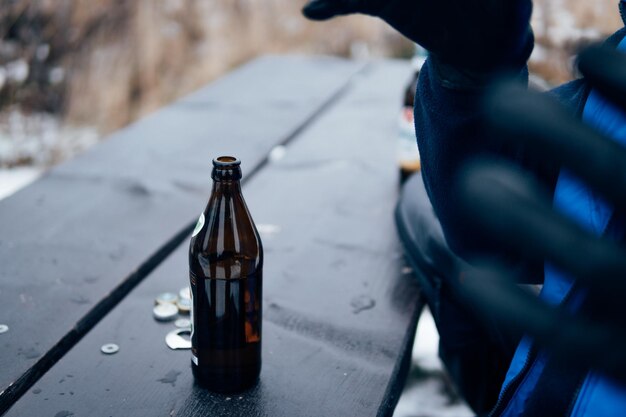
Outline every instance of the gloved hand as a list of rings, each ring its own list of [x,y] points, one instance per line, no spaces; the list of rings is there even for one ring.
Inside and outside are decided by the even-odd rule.
[[[303,9],[304,16],[314,20],[324,20],[340,15],[359,13],[380,17],[405,36],[427,49],[444,64],[472,71],[487,71],[503,69],[520,69],[525,63],[529,56],[533,46],[533,38],[529,23],[532,7],[531,0],[312,0]]]
[[[575,278],[587,295],[578,316],[546,304],[534,297],[520,291],[511,281],[511,272],[499,266],[478,270],[466,269],[460,288],[491,317],[500,317],[512,325],[519,325],[539,342],[569,361],[602,371],[626,383],[626,303],[626,248],[610,236],[596,236],[554,210],[549,197],[531,177],[500,163],[482,161],[468,167],[461,179],[459,190],[464,203],[460,210],[468,210],[487,232],[500,239],[501,243],[529,258],[547,260]],[[517,144],[522,143],[541,158],[567,168],[615,207],[614,228],[623,220],[626,212],[626,149],[569,114],[556,102],[543,95],[526,91],[514,86],[503,86],[491,94],[486,111],[493,126],[503,140]],[[626,55],[605,47],[592,47],[582,53],[579,59],[579,68],[589,82],[626,113]]]

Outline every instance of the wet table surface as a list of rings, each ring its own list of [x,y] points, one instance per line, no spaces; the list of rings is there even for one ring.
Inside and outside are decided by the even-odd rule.
[[[0,411],[9,416],[346,416],[391,415],[403,385],[421,304],[415,279],[407,272],[393,222],[393,212],[398,192],[395,138],[403,88],[411,72],[407,63],[394,61],[358,62],[326,57],[271,56],[254,60],[206,87],[120,131],[80,157],[55,168],[27,188],[0,202],[0,320],[9,330],[0,334]],[[221,154],[234,154],[242,160],[244,195],[265,245],[263,367],[258,385],[234,396],[211,393],[196,385],[191,374],[189,350],[169,350],[164,339],[175,325],[154,321],[151,312],[156,295],[188,286],[187,253],[190,232],[210,193],[210,159]],[[101,347],[112,342],[120,349],[114,354],[103,354]]]

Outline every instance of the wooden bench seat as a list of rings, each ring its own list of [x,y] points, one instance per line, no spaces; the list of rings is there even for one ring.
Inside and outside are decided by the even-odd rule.
[[[398,195],[394,135],[402,88],[411,70],[403,62],[383,61],[364,64],[327,58],[271,57],[255,61],[214,84],[128,128],[80,158],[59,167],[43,179],[0,204],[2,307],[2,319],[11,329],[0,337],[5,348],[0,360],[3,406],[7,416],[57,415],[124,416],[191,415],[234,416],[349,416],[390,415],[402,387],[421,304],[416,281],[403,272],[404,262],[391,215]],[[248,392],[232,396],[214,394],[196,386],[190,373],[190,352],[168,350],[163,338],[174,325],[156,322],[152,317],[153,300],[161,291],[176,291],[187,284],[188,233],[210,192],[210,159],[220,154],[234,154],[242,160],[244,194],[257,225],[271,225],[272,233],[265,233],[263,368],[260,383]],[[285,158],[267,162],[267,155],[274,145],[287,142]],[[120,345],[119,353],[104,356],[99,348],[108,342]]]

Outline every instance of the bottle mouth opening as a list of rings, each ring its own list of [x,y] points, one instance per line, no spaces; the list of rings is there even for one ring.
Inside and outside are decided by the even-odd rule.
[[[231,156],[221,156],[214,159],[213,160],[213,166],[216,168],[227,168],[240,166],[241,162],[238,158]]]
[[[242,174],[240,166],[241,162],[238,158],[231,156],[219,156],[213,160],[213,168],[211,176],[213,180],[218,181],[237,181],[242,178]]]

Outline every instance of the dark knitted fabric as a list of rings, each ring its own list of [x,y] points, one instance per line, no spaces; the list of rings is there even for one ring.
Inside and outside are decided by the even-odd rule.
[[[500,142],[489,139],[487,132],[482,123],[481,107],[482,89],[468,90],[449,89],[443,86],[431,62],[428,60],[421,72],[415,102],[415,120],[417,140],[421,156],[424,183],[431,202],[440,221],[450,248],[462,257],[499,254],[506,260],[516,263],[513,255],[500,252],[499,246],[463,216],[459,209],[458,198],[453,191],[458,172],[465,162],[474,157],[489,155],[513,161],[532,171],[549,189],[553,190],[559,170],[534,160],[521,149],[508,148]],[[579,112],[585,97],[586,84],[580,80],[565,85],[552,92],[559,100],[571,108],[573,112]],[[542,266],[536,265],[529,268],[540,273]]]
[[[454,89],[445,87],[429,59],[421,70],[415,101],[415,121],[417,141],[422,159],[423,178],[428,195],[440,221],[448,243],[452,250],[462,257],[467,257],[485,254],[491,255],[500,253],[500,248],[459,212],[458,198],[453,191],[458,172],[465,162],[474,157],[484,155],[492,155],[512,161],[531,171],[550,191],[554,190],[559,167],[552,167],[534,159],[522,149],[512,149],[490,139],[482,123],[481,111],[482,89]],[[558,87],[549,93],[576,115],[580,116],[590,89],[584,80],[577,80]],[[610,45],[617,45],[626,34],[626,29],[622,29],[605,41]],[[501,253],[505,259],[513,255]]]

